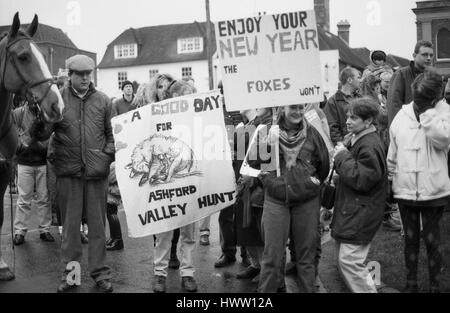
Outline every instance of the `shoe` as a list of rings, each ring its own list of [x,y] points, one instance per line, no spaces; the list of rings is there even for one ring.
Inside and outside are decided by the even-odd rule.
[[[153,289],[154,293],[165,293],[166,291],[166,277],[158,275],[157,276],[156,274],[155,279],[153,286]]]
[[[418,285],[415,283],[411,284],[413,283],[407,283],[406,287],[404,289],[404,293],[418,293]]]
[[[401,223],[400,221],[393,218],[392,215],[393,214],[390,214],[387,219],[383,221],[383,225],[388,229],[394,231],[401,231],[402,227]]]
[[[297,270],[296,263],[290,262],[286,265],[285,274],[287,276],[297,276]]]
[[[55,241],[54,237],[49,233],[51,232],[45,232],[40,234],[40,238],[42,241],[49,242],[53,242]]]
[[[234,257],[232,257],[232,258],[225,255],[222,255],[219,259],[219,260],[215,262],[214,266],[217,268],[225,267],[230,265],[236,262],[236,258]]]
[[[209,238],[209,236],[207,235],[203,235],[201,236],[200,237],[200,245],[201,245],[205,246],[210,245]]]
[[[82,244],[88,244],[89,241],[87,236],[84,232],[80,232],[81,240]]]
[[[113,238],[109,238],[106,242],[105,244],[106,246],[111,245],[111,243],[115,240]]]
[[[119,250],[123,250],[124,249],[123,240],[121,239],[114,239],[110,244],[106,246],[106,250],[111,251]]]
[[[260,274],[259,274],[255,276],[251,281],[252,284],[259,284],[260,276]]]
[[[171,256],[170,261],[169,259],[169,263],[168,265],[170,269],[178,269],[180,266],[180,262],[177,257],[176,254],[175,256]]]
[[[190,292],[194,292],[198,290],[197,284],[195,280],[192,276],[183,276],[182,279],[181,286],[183,290]]]
[[[0,269],[0,281],[10,281],[16,278],[14,274],[8,267],[5,267]]]
[[[287,293],[286,285],[284,285],[282,286],[277,289],[277,293]]]
[[[441,290],[439,285],[438,284],[436,285],[431,285],[430,288],[429,293],[441,293]]]
[[[248,267],[252,264],[251,263],[248,257],[246,256],[244,257],[242,257],[242,259],[241,263],[244,267]]]
[[[239,279],[252,279],[257,276],[260,272],[260,269],[252,266],[249,266],[244,270],[238,273],[237,272],[236,278]]]
[[[19,246],[17,245],[21,245],[23,244],[25,240],[24,239],[24,235],[18,234],[17,233],[14,237],[13,242],[14,245]]]
[[[114,290],[113,289],[112,285],[109,279],[103,279],[96,282],[96,286],[98,287],[101,292],[106,293],[110,293]]]
[[[60,284],[57,289],[57,293],[63,293],[68,291],[77,287],[77,285],[75,284],[72,285],[68,284],[66,280],[63,280]]]

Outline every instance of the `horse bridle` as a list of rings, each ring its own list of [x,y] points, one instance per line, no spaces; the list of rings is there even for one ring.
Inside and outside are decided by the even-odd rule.
[[[55,84],[55,80],[52,78],[48,78],[40,80],[35,82],[27,80],[23,74],[19,69],[14,58],[12,58],[9,49],[12,46],[18,42],[24,40],[33,40],[29,37],[25,36],[16,39],[11,42],[7,43],[5,50],[6,54],[4,60],[2,78],[2,83],[4,87],[5,81],[6,69],[8,58],[11,58],[12,63],[13,67],[17,74],[21,79],[24,86],[20,89],[21,93],[25,96],[29,104],[36,106],[39,116],[41,112],[40,104],[44,98],[48,95],[52,85]],[[47,87],[42,97],[40,98],[33,93],[32,89],[37,86],[41,85],[47,83]]]

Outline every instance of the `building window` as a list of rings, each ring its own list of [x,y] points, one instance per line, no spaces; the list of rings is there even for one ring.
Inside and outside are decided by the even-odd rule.
[[[159,70],[157,69],[150,69],[149,72],[149,78],[151,79],[159,73]]]
[[[121,45],[116,45],[115,48],[115,57],[116,59],[125,58],[136,58],[137,56],[137,44],[123,44]]]
[[[450,59],[450,32],[447,28],[443,28],[438,31],[437,36],[437,48],[436,46],[437,52],[437,59]]]
[[[203,50],[203,38],[201,37],[191,37],[193,38],[188,38],[178,39],[178,54],[202,52]]]
[[[122,86],[123,82],[127,80],[127,72],[118,72],[118,88],[121,89],[122,89]]]
[[[190,67],[183,67],[182,70],[182,78],[187,78],[192,76],[192,68]]]

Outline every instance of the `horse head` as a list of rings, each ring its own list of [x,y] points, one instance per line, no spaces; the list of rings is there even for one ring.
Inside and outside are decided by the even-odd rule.
[[[62,118],[62,113],[64,106],[62,98],[42,54],[32,38],[37,31],[38,23],[38,18],[36,14],[33,20],[26,31],[20,29],[20,22],[18,14],[16,12],[8,35],[3,38],[0,42],[0,89],[6,89],[8,92],[21,94],[31,104],[36,104],[45,121],[50,122],[59,122]]]

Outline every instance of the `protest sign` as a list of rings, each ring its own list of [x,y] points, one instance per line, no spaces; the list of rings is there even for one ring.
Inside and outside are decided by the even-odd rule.
[[[150,104],[113,118],[112,123],[116,149],[116,174],[126,215],[130,237],[140,237],[172,230],[199,220],[235,203],[235,179],[231,161],[231,153],[225,128],[223,109],[217,90],[205,93],[184,96]]]
[[[256,108],[282,106],[286,105],[319,102],[323,100],[323,91],[321,85],[321,69],[319,53],[319,41],[314,11],[301,11],[295,12],[221,21],[215,24],[215,31],[218,56],[221,61],[221,71],[227,110],[238,110]]]
[[[279,146],[279,125],[274,125],[268,128],[268,125],[260,124],[252,134],[248,149],[240,169],[240,174],[244,176],[257,177],[262,173],[273,171],[277,171],[277,177],[281,176],[280,175]],[[252,161],[258,161],[260,169],[253,168],[250,163]]]

